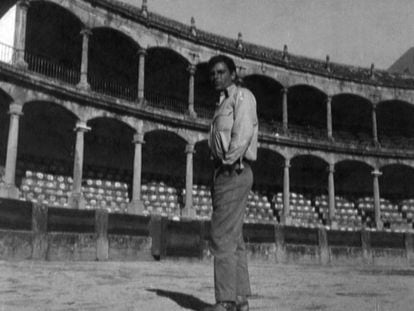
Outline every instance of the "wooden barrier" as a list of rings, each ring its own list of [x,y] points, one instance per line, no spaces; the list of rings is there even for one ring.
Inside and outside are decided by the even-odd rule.
[[[103,210],[79,210],[50,207],[14,200],[0,199],[0,259],[69,260],[158,260],[170,257],[181,257],[201,259],[206,256],[210,237],[210,222],[191,220],[174,221],[162,216],[145,216],[109,213]],[[350,231],[328,230],[324,228],[305,228],[268,224],[245,224],[243,229],[245,239],[251,258],[262,258],[280,263],[295,262],[308,262],[325,264],[339,262],[361,262],[369,264],[414,264],[414,233],[408,233],[377,231]]]

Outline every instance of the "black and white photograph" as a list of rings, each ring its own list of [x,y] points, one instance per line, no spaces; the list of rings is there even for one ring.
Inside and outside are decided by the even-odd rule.
[[[0,311],[413,311],[414,307],[414,4],[413,0],[0,0]]]

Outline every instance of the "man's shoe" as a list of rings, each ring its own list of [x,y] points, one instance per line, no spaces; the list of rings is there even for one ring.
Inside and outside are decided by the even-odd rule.
[[[247,300],[236,304],[236,311],[249,311],[249,305]]]
[[[203,309],[201,310],[204,311],[238,311],[237,307],[236,309],[236,304],[233,302],[219,302],[214,305]]]

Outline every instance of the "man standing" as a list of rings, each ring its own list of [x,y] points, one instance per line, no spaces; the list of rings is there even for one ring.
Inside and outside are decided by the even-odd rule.
[[[258,121],[256,111],[256,101],[253,94],[247,89],[236,85],[236,68],[232,59],[224,55],[218,55],[210,58],[209,65],[210,78],[215,90],[221,95],[216,107],[210,130],[209,144],[215,165],[212,190],[213,210],[211,224],[212,252],[214,256],[214,279],[216,304],[203,310],[206,311],[249,311],[247,298],[251,293],[247,263],[247,258],[242,229],[247,201],[253,182],[253,177],[250,162],[256,160],[257,153]]]

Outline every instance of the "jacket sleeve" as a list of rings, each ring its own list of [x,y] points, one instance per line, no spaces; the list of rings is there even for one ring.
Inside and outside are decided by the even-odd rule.
[[[223,164],[229,165],[234,163],[243,156],[248,148],[254,132],[254,128],[257,124],[256,105],[256,101],[254,95],[248,90],[243,88],[238,90],[238,92],[234,108],[234,121],[231,133],[231,138],[229,148],[223,159]]]

